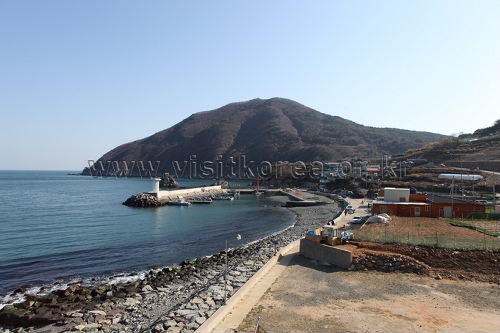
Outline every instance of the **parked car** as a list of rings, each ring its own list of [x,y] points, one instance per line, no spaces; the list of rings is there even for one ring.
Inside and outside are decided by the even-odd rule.
[[[488,205],[492,205],[492,202],[485,200],[476,200],[475,202],[482,204]]]
[[[351,222],[351,224],[359,224],[363,223],[363,221],[361,217],[359,216],[354,216]]]

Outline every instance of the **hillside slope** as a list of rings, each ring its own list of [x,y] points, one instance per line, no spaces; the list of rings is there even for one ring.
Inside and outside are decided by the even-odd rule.
[[[437,142],[426,145],[424,147],[408,150],[404,158],[422,158],[437,164],[441,163],[447,166],[462,167],[473,169],[479,168],[480,169],[500,172],[500,120],[498,120],[491,127],[480,129],[471,134],[462,134],[457,137],[443,139]]]

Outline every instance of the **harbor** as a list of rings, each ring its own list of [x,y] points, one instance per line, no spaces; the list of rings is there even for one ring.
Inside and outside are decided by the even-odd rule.
[[[205,186],[199,187],[187,188],[171,190],[160,190],[160,178],[153,178],[153,190],[150,192],[145,192],[133,195],[124,202],[123,204],[127,206],[138,207],[155,207],[167,205],[178,205],[185,202],[189,204],[188,200],[193,199],[193,201],[198,198],[202,198],[208,199],[199,202],[207,202],[209,198],[219,197],[226,194],[227,190],[222,188],[222,185]]]
[[[285,202],[285,206],[290,207],[302,207],[320,205],[335,202],[324,196],[313,195],[307,194],[306,196],[304,192],[278,189],[244,188],[232,189],[222,185],[214,185],[180,189],[168,190],[162,190],[160,186],[161,178],[153,178],[153,187],[152,191],[135,194],[128,198],[123,204],[127,206],[138,207],[157,207],[167,205],[175,205],[186,206],[192,203],[210,203],[214,200],[231,200],[235,197],[241,194],[260,195],[281,195],[288,196],[289,200]]]

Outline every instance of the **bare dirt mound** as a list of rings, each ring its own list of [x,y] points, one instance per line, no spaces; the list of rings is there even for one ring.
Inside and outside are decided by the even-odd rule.
[[[354,256],[366,253],[397,254],[408,256],[428,266],[431,276],[437,276],[454,280],[463,280],[494,283],[500,285],[500,271],[499,266],[500,252],[496,251],[480,251],[464,250],[460,251],[419,246],[415,246],[392,244],[382,244],[366,242],[352,242],[350,246],[349,250],[353,251]]]

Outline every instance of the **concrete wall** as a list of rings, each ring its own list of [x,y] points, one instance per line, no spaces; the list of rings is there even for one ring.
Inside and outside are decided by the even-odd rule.
[[[159,191],[157,195],[159,200],[177,200],[178,196],[186,198],[201,196],[207,196],[211,194],[215,195],[223,193],[222,187],[219,185],[216,186],[209,186],[194,188],[183,189],[166,191]]]
[[[329,246],[324,244],[320,244],[304,239],[300,239],[300,254],[306,257],[316,260],[323,261],[341,268],[349,268],[352,263],[352,252],[342,249],[335,247]]]
[[[486,170],[491,171],[500,172],[500,161],[498,160],[493,160],[483,161],[479,160],[471,161],[460,161],[456,160],[454,161],[449,161],[445,162],[446,165],[461,168],[465,168],[474,169],[478,167],[481,170]]]
[[[401,198],[404,198],[404,202],[409,202],[410,190],[409,188],[392,188],[386,187],[384,190],[384,201],[393,202],[402,202]]]

